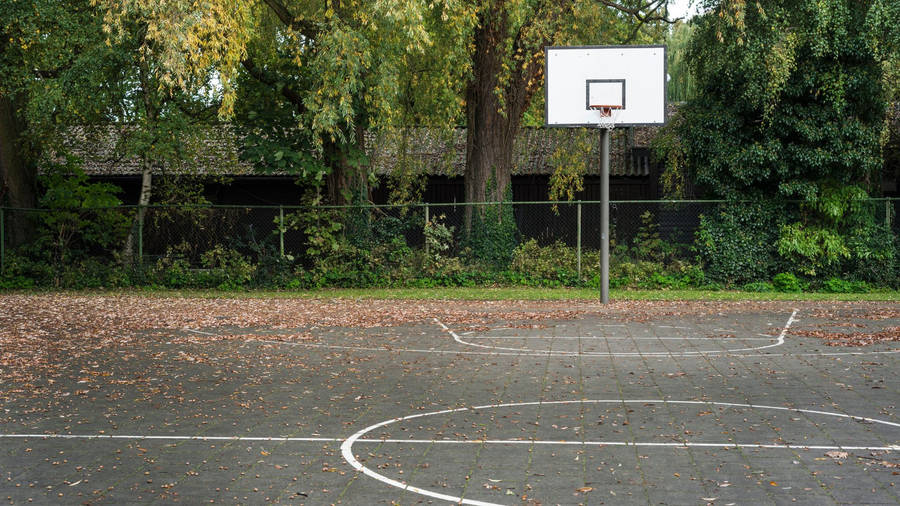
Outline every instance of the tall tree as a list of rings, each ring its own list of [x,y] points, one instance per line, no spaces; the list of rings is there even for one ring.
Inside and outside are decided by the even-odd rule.
[[[107,24],[112,31],[120,30],[124,20],[136,15],[148,25],[147,41],[159,47],[163,83],[183,84],[189,76],[216,68],[223,87],[221,117],[231,117],[238,94],[234,86],[244,76],[251,78],[263,89],[267,89],[281,106],[287,106],[295,127],[289,134],[302,138],[294,146],[309,146],[328,167],[330,202],[342,203],[364,183],[368,176],[364,169],[364,130],[390,124],[397,113],[398,77],[406,53],[423,51],[432,41],[422,25],[423,16],[431,9],[441,11],[449,10],[454,2],[419,2],[370,0],[311,2],[300,0],[215,0],[199,3],[182,0],[100,0],[108,10]]]
[[[138,160],[141,172],[141,180],[137,211],[122,251],[125,261],[133,258],[137,230],[143,226],[147,207],[152,201],[154,190],[153,177],[171,170],[173,176],[192,171],[204,141],[203,136],[214,119],[221,98],[212,85],[215,75],[209,67],[206,72],[193,72],[176,81],[169,80],[165,64],[166,52],[157,39],[148,39],[152,27],[141,14],[132,12],[130,17],[119,25],[115,34],[109,39],[110,57],[103,62],[118,81],[119,96],[109,107],[115,111],[109,124],[100,126],[105,129],[112,127],[116,141],[115,152],[119,158]]]
[[[804,263],[809,273],[855,254],[867,254],[855,246],[863,243],[851,218],[855,200],[878,190],[881,159],[879,140],[885,111],[880,58],[869,43],[871,1],[829,0],[761,0],[753,4],[724,0],[708,2],[708,13],[698,19],[688,56],[697,84],[697,96],[685,109],[679,132],[683,140],[687,165],[693,172],[694,178],[714,196],[726,198],[801,199],[804,209],[780,230],[779,253]]]
[[[109,112],[102,105],[109,90],[98,77],[96,65],[108,51],[102,43],[99,19],[88,0],[10,0],[0,3],[0,124],[0,197],[9,205],[17,207],[35,207],[37,200],[36,174],[39,158],[60,140],[60,125],[93,121]],[[22,214],[16,213],[11,218],[11,233],[14,244],[23,243],[29,234],[29,225]]]
[[[510,182],[514,141],[520,129],[523,116],[543,82],[544,58],[543,49],[546,45],[568,43],[629,43],[642,36],[642,26],[665,21],[668,0],[623,0],[619,2],[608,0],[580,0],[575,2],[555,0],[522,1],[480,0],[475,3],[476,22],[472,51],[472,74],[466,92],[466,113],[467,137],[465,188],[466,200],[470,202],[502,200]],[[493,181],[494,194],[487,195],[488,181]]]
[[[666,41],[668,53],[667,60],[667,71],[670,77],[667,87],[667,99],[671,102],[683,102],[693,98],[696,90],[694,80],[685,58],[693,30],[692,22],[677,21],[671,28]]]

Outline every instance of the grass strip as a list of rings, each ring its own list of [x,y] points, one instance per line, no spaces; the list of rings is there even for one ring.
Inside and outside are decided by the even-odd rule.
[[[6,293],[46,294],[57,293],[76,295],[89,295],[206,298],[241,298],[368,299],[433,300],[599,300],[599,290],[583,288],[488,287],[453,287],[449,288],[393,288],[331,289],[284,291],[262,290],[230,291],[216,290],[130,289],[112,290],[52,291],[32,290]],[[774,300],[797,301],[900,301],[900,291],[879,291],[864,293],[786,293],[770,292],[764,293],[723,290],[719,291],[699,290],[636,290],[614,289],[610,291],[610,300],[722,301],[765,301]]]

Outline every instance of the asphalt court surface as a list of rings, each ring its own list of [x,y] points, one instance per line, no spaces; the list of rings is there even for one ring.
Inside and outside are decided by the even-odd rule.
[[[897,341],[853,347],[833,347],[808,332],[860,330],[876,333],[899,325],[897,319],[818,314],[812,305],[797,309],[788,304],[784,308],[644,317],[588,312],[576,318],[455,323],[436,318],[395,326],[282,328],[217,326],[146,329],[140,351],[114,347],[76,363],[57,358],[68,371],[46,394],[8,393],[0,398],[0,499],[13,504],[152,503],[173,502],[347,504],[896,504],[900,502],[900,429]]]

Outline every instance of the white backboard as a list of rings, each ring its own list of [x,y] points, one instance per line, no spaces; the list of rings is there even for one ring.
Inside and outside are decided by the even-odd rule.
[[[584,127],[597,126],[601,112],[589,109],[593,105],[617,105],[623,108],[616,113],[615,122],[617,126],[639,126],[664,124],[666,119],[666,47],[662,45],[649,46],[599,46],[545,47],[545,94],[545,109],[546,127]]]

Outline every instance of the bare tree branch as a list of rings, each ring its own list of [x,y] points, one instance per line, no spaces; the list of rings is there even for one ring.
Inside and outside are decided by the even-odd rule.
[[[631,15],[643,23],[657,21],[661,21],[671,24],[682,18],[677,18],[673,20],[668,19],[665,15],[659,14],[655,14],[668,0],[652,0],[642,5],[635,7],[629,7],[611,0],[597,0],[600,4]]]
[[[292,15],[285,5],[276,0],[262,0],[279,19],[285,25],[309,39],[315,39],[319,34],[319,30],[316,24],[307,20],[297,18]]]
[[[257,66],[252,59],[246,57],[241,63],[245,70],[256,80],[273,88],[278,92],[293,105],[294,105],[298,112],[302,112],[306,109],[301,95],[294,89],[279,79],[271,73]]]

